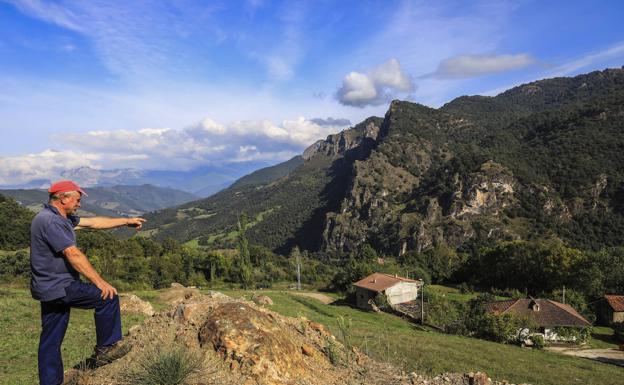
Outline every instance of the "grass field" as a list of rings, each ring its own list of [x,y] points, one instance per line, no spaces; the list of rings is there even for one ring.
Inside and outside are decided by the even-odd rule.
[[[381,360],[393,362],[406,370],[430,374],[449,372],[485,371],[497,380],[505,379],[516,383],[525,382],[535,385],[576,384],[621,385],[624,369],[583,359],[564,356],[548,352],[531,350],[474,339],[443,334],[422,329],[394,316],[361,311],[344,305],[325,305],[314,299],[297,296],[285,291],[261,291],[272,298],[275,304],[269,308],[288,316],[303,316],[311,320],[325,324],[338,338],[342,337],[337,324],[337,317],[342,316],[352,319],[352,326],[349,332],[351,339],[360,349]],[[39,328],[39,306],[25,289],[0,288],[0,328],[5,331],[0,342],[0,385],[23,385],[36,383],[36,356]],[[63,356],[67,367],[90,354],[95,341],[92,312],[72,310],[71,320],[63,347]],[[152,302],[157,311],[164,309],[167,305],[157,302],[157,291],[139,291],[137,295]],[[141,322],[144,317],[123,315],[124,331],[132,325]],[[222,290],[228,295],[251,298],[252,291]],[[604,344],[609,344],[609,329],[599,331],[604,334]]]
[[[40,314],[39,303],[31,298],[30,293],[23,289],[0,288],[0,327],[2,334],[0,341],[0,385],[30,385],[38,383],[37,374],[37,351],[40,328]],[[92,311],[72,309],[68,328],[62,348],[63,360],[67,369],[76,363],[92,354],[95,343],[95,331]],[[124,334],[130,326],[142,322],[145,316],[133,315],[123,315],[122,320]]]

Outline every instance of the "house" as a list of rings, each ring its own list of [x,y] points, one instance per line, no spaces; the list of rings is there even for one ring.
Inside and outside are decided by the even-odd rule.
[[[394,275],[379,273],[374,273],[352,284],[356,289],[356,304],[359,308],[366,309],[372,309],[372,300],[380,293],[384,293],[389,304],[392,305],[413,301],[417,298],[419,290],[422,288],[423,280],[414,280]]]
[[[563,327],[582,328],[591,326],[591,323],[582,316],[573,308],[569,305],[546,299],[540,299],[529,298],[525,299],[506,300],[491,302],[485,304],[486,311],[493,314],[510,314],[516,317],[523,318],[527,318],[533,320],[538,327],[545,340],[554,341],[562,339],[552,330],[557,327]]]
[[[600,307],[600,315],[601,321],[606,324],[610,324],[616,322],[624,322],[624,295],[605,295],[604,300]]]

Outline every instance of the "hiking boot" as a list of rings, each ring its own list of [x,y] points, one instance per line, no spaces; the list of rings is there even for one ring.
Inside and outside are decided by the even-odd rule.
[[[87,361],[88,367],[92,369],[100,367],[108,364],[122,357],[128,353],[131,349],[130,344],[119,341],[113,345],[105,346],[96,346],[94,349],[94,353]]]

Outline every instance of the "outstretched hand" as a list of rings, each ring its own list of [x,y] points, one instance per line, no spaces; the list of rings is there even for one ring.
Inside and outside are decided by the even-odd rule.
[[[143,218],[139,217],[134,217],[132,218],[128,218],[127,221],[126,225],[129,227],[135,227],[137,231],[141,229],[144,222],[146,222],[147,221]]]

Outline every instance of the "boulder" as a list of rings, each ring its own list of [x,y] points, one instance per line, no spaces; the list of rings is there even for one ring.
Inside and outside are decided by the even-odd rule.
[[[273,302],[271,298],[265,295],[253,295],[252,297],[252,301],[257,304],[260,305],[273,305]]]
[[[491,380],[485,372],[480,372],[472,373],[473,372],[466,374],[465,377],[468,381],[468,385],[488,385],[493,384]]]
[[[144,315],[153,316],[154,314],[154,310],[152,305],[147,301],[142,300],[137,296],[133,294],[127,295],[122,294],[120,297],[120,308],[122,312],[128,312],[146,314]]]
[[[294,381],[306,372],[307,368],[303,355],[301,347],[294,344],[291,338],[284,332],[284,327],[272,313],[264,312],[240,302],[231,302],[218,305],[211,313],[199,331],[200,347],[211,346],[221,355],[238,363],[239,370],[252,376],[262,383],[268,385],[289,383]]]
[[[194,298],[199,298],[201,295],[200,291],[197,289],[181,287],[173,287],[162,291],[159,295],[159,300],[166,303],[171,304],[178,304],[184,301]]]

